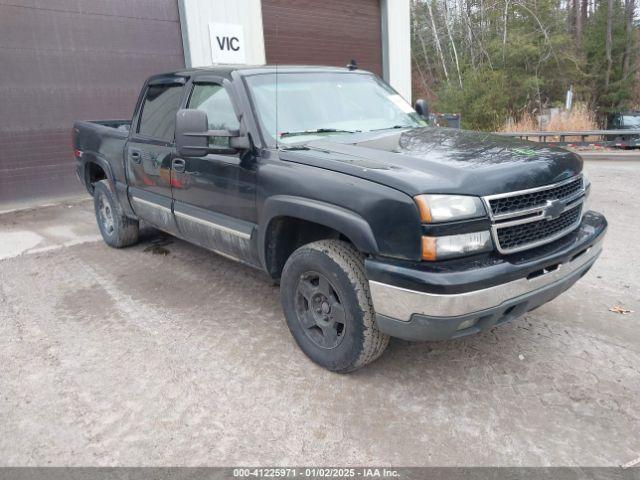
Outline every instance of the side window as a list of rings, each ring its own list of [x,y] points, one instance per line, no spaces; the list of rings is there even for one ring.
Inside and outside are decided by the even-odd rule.
[[[156,85],[148,87],[142,108],[139,124],[138,133],[155,138],[170,142],[174,140],[175,122],[176,114],[180,103],[183,85]]]
[[[187,108],[202,110],[207,114],[210,130],[235,130],[239,129],[239,123],[234,110],[231,99],[223,86],[214,84],[197,84],[194,88],[188,103]],[[210,139],[211,146],[228,146],[228,139],[223,137],[217,137]]]

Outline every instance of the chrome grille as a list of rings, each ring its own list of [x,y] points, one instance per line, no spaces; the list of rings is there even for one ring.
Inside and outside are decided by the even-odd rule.
[[[565,199],[570,198],[583,190],[583,179],[581,177],[545,190],[540,190],[524,194],[491,199],[489,203],[491,210],[494,215],[498,215],[545,205],[546,201],[552,199]]]
[[[563,213],[557,218],[553,220],[546,220],[546,219],[520,224],[498,229],[497,232],[498,241],[502,249],[508,250],[512,250],[524,245],[530,244],[539,240],[552,237],[566,230],[576,223],[580,218],[582,206],[583,205],[579,204]]]
[[[483,197],[492,221],[492,234],[497,249],[502,253],[508,254],[536,247],[553,241],[562,237],[579,226],[582,216],[582,205],[584,198],[584,178],[580,175],[559,183],[533,189]]]

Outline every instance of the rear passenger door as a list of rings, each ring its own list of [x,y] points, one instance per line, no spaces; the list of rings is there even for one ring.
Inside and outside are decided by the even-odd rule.
[[[138,115],[132,126],[132,132],[124,151],[129,189],[129,195],[134,211],[140,218],[165,231],[172,233],[178,233],[172,212],[171,175],[171,165],[175,155],[174,135],[176,114],[182,100],[185,78],[168,76],[154,79],[147,84]]]

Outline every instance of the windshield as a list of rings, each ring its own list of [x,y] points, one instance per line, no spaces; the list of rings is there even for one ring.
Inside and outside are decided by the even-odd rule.
[[[640,129],[640,116],[634,115],[624,115],[623,118],[623,127],[629,129]]]
[[[271,144],[287,144],[316,139],[330,135],[396,128],[425,126],[426,124],[406,101],[389,87],[371,74],[326,73],[310,72],[308,73],[284,73],[278,74],[276,83],[276,74],[248,76],[247,81],[263,132]]]

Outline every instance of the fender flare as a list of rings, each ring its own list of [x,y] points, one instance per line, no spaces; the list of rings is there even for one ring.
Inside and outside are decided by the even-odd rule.
[[[116,180],[113,174],[112,168],[108,160],[101,155],[93,152],[83,152],[82,163],[82,180],[88,192],[91,194],[89,187],[86,170],[87,164],[93,163],[102,168],[106,175],[110,190],[113,192],[119,202],[124,214],[128,217],[134,219],[138,218],[132,208],[127,195],[127,184]]]
[[[308,221],[323,225],[339,232],[350,240],[360,252],[376,255],[378,251],[378,245],[370,225],[362,216],[348,209],[322,201],[313,200],[302,197],[283,195],[277,195],[268,198],[264,203],[259,225],[264,226],[258,230],[258,245],[260,262],[266,267],[267,233],[273,220],[279,217],[290,217]]]
[[[82,159],[82,180],[85,185],[85,188],[91,193],[90,187],[89,187],[87,175],[87,164],[94,163],[103,169],[108,180],[110,189],[115,193],[115,181],[111,167],[108,161],[100,155],[92,152],[83,152]]]

